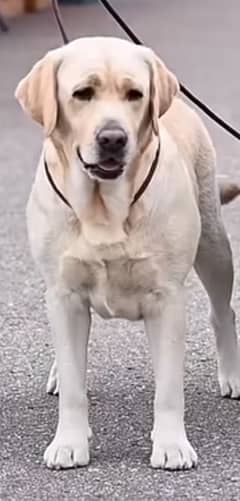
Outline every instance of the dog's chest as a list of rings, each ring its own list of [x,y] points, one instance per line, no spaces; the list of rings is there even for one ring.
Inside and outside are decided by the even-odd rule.
[[[106,318],[117,317],[127,318],[131,320],[136,320],[142,318],[146,309],[156,301],[160,293],[159,288],[159,267],[157,261],[148,252],[131,252],[125,249],[118,252],[99,252],[94,258],[89,251],[89,256],[74,255],[65,255],[62,262],[62,276],[67,287],[80,295],[82,299],[89,301],[90,305],[102,316]]]

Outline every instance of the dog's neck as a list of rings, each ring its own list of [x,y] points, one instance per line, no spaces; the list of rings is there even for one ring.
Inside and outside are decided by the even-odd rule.
[[[87,241],[93,245],[104,245],[124,242],[127,237],[129,229],[131,225],[131,219],[136,217],[136,213],[141,211],[143,203],[142,199],[135,207],[131,208],[131,203],[136,192],[146,176],[155,155],[157,144],[157,138],[153,137],[133,161],[129,173],[115,180],[100,182],[89,177],[79,166],[79,159],[76,157],[69,162],[66,155],[54,145],[54,149],[58,158],[59,169],[54,169],[53,176],[57,175],[57,181],[65,196],[70,203],[76,216],[81,224],[82,232]],[[51,151],[53,147],[53,142],[50,146]]]

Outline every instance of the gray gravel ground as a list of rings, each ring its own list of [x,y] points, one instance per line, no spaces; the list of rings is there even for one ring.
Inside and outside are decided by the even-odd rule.
[[[205,295],[194,275],[190,277],[188,285],[188,326],[185,387],[187,432],[199,455],[199,465],[197,470],[184,473],[153,471],[149,466],[150,436],[152,416],[153,383],[147,345],[141,324],[130,324],[124,321],[105,322],[96,317],[90,345],[88,379],[90,403],[90,419],[94,434],[91,450],[92,461],[89,467],[73,471],[49,472],[42,464],[43,452],[54,432],[57,416],[57,399],[46,395],[45,386],[52,356],[43,298],[43,285],[32,264],[27,243],[24,210],[40,149],[41,137],[39,129],[25,118],[13,99],[13,91],[19,79],[45,51],[58,45],[60,40],[50,13],[46,12],[11,21],[11,32],[6,35],[0,34],[0,180],[0,247],[1,251],[0,304],[0,500],[17,501],[50,500],[102,500],[117,501],[220,500],[240,500],[240,402],[220,399],[216,377],[216,368],[213,337],[208,321],[208,306]],[[240,3],[235,0],[222,1],[162,0],[115,0],[114,4],[149,45],[153,46],[179,77],[232,123],[240,128],[239,52],[240,42],[239,20],[240,16]],[[120,34],[119,29],[95,3],[78,7],[64,7],[63,12],[68,32],[73,37],[89,34]],[[204,118],[216,144],[219,161],[219,169],[240,182],[240,144]],[[240,308],[240,254],[239,250],[240,230],[239,220],[240,200],[224,210],[224,217],[231,239],[234,254],[236,271],[234,303],[239,318]]]

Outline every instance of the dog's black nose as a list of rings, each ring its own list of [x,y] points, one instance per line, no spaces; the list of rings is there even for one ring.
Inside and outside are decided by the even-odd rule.
[[[105,127],[99,131],[97,135],[97,141],[99,146],[103,152],[110,153],[121,153],[124,148],[126,145],[128,139],[127,135],[123,129],[118,127],[114,128],[107,128]]]

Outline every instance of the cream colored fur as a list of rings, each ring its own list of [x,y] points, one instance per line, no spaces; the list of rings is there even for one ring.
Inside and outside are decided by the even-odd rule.
[[[209,295],[218,356],[218,370],[221,393],[235,398],[240,396],[240,376],[239,355],[234,316],[230,305],[233,275],[231,250],[221,219],[219,194],[215,178],[215,152],[208,134],[199,117],[177,96],[178,86],[176,79],[150,49],[136,46],[120,39],[87,38],[78,40],[45,56],[19,84],[15,94],[22,106],[44,129],[46,138],[27,210],[27,222],[32,253],[45,280],[47,290],[46,297],[57,360],[52,369],[48,385],[48,391],[59,391],[59,421],[55,437],[45,452],[44,458],[48,467],[65,468],[87,464],[89,460],[89,434],[86,383],[87,348],[92,308],[105,318],[122,317],[132,320],[143,319],[151,347],[156,385],[151,463],[153,467],[176,469],[192,468],[197,462],[197,456],[186,436],[184,421],[183,375],[185,322],[184,285],[187,276],[194,265]],[[98,162],[95,140],[96,131],[106,119],[117,120],[128,134],[128,151],[124,174],[114,181],[98,181],[87,174],[76,153],[76,147],[80,145],[83,158],[90,163]],[[131,208],[131,200],[147,174],[154,157],[158,143],[158,135],[161,143],[159,164],[151,183],[137,204]],[[87,102],[80,102],[72,97],[74,90],[87,85],[95,86],[97,98]],[[70,210],[54,192],[46,177],[43,161],[45,156],[54,181],[74,208]],[[125,93],[128,86],[142,89],[143,98],[135,103],[126,102]]]

